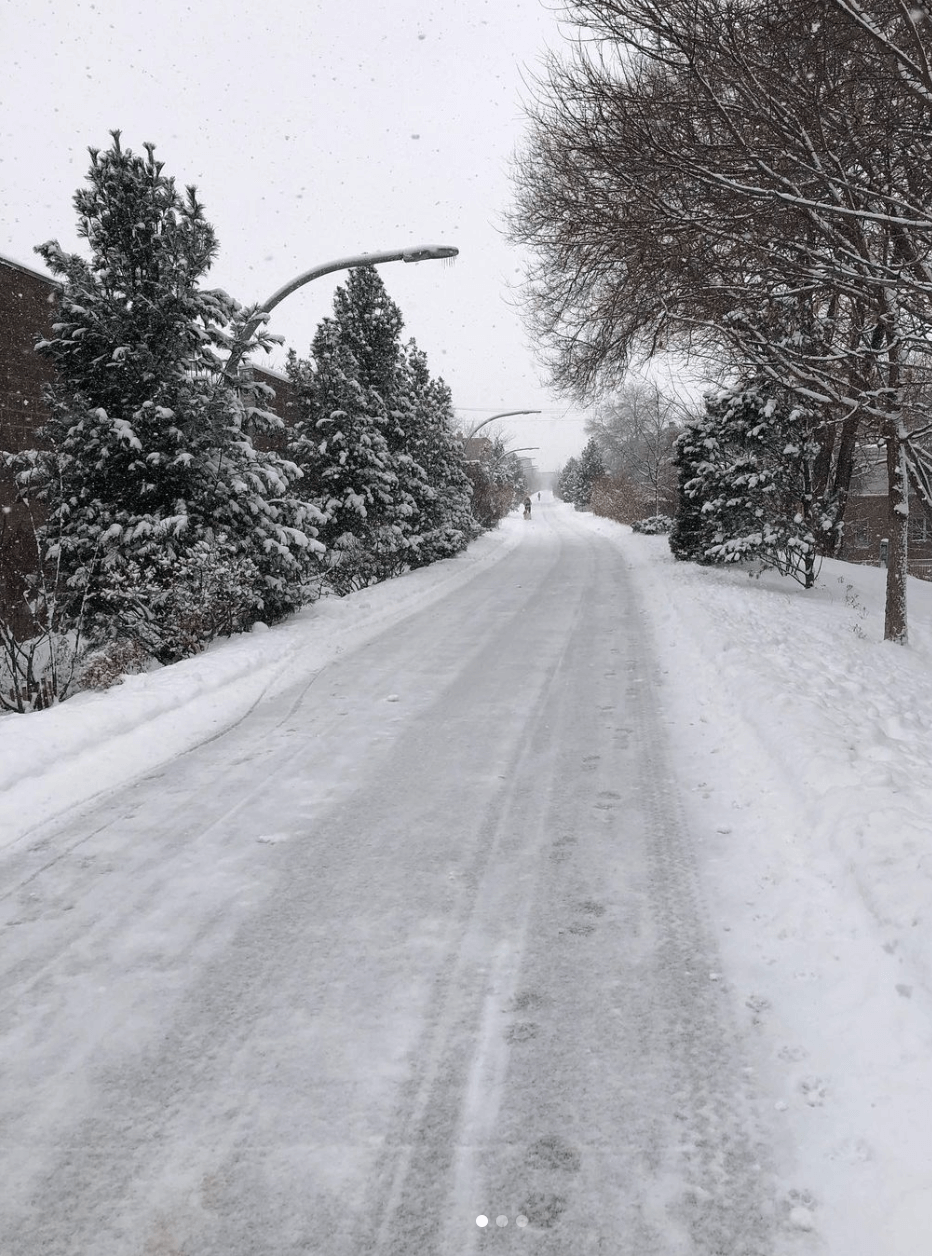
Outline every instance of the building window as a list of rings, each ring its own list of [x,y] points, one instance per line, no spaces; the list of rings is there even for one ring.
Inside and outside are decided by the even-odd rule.
[[[909,541],[912,543],[922,543],[932,540],[932,531],[930,531],[929,522],[928,518],[923,514],[911,514],[909,522]]]
[[[869,545],[869,528],[867,520],[851,520],[846,527],[846,531],[849,537],[852,548],[866,549]]]

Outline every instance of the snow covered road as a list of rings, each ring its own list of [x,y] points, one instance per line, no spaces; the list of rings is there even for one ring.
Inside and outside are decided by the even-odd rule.
[[[616,545],[545,502],[514,546],[428,607],[389,626],[259,703],[228,731],[12,847],[3,860],[0,1157],[0,1251],[6,1256],[298,1256],[466,1256],[481,1251],[558,1256],[755,1256],[803,1249],[776,1245],[767,1159],[684,820],[654,694],[658,678],[633,583]]]

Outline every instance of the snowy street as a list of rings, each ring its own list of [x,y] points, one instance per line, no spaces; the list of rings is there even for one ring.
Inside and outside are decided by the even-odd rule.
[[[228,732],[98,803],[31,836],[4,867],[3,1193],[0,1229],[8,1253],[340,1254],[508,1252],[769,1252],[765,1186],[727,1004],[710,978],[716,961],[652,694],[655,668],[619,551],[548,502],[507,555],[424,613],[406,619],[254,710]]]
[[[203,656],[36,715],[0,719],[0,1253],[4,1256],[469,1256],[481,1252],[616,1256],[920,1256],[932,1223],[931,870],[925,852],[932,787],[929,586],[915,594],[916,644],[907,651],[877,643],[879,571],[827,564],[812,596],[778,579],[671,563],[666,543],[544,500],[528,524],[514,516],[458,559],[302,613],[293,623],[223,644]]]

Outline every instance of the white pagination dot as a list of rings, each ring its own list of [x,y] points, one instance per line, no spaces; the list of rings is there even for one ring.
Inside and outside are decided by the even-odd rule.
[[[516,1225],[519,1227],[526,1227],[529,1223],[528,1219],[524,1214],[519,1214],[516,1219]]]
[[[508,1220],[505,1215],[499,1215],[496,1219],[496,1225],[502,1227],[507,1226]]]
[[[484,1215],[479,1215],[476,1219],[476,1223],[480,1228],[488,1226],[488,1218]]]

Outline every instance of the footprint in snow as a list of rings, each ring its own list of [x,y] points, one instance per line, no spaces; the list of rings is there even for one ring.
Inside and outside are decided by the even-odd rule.
[[[798,1062],[806,1058],[808,1054],[807,1050],[801,1046],[786,1045],[780,1048],[777,1054],[780,1059],[787,1062]]]
[[[810,1077],[802,1080],[799,1085],[799,1089],[805,1102],[811,1107],[822,1107],[826,1097],[826,1085],[822,1078],[816,1077]]]
[[[752,995],[745,1001],[745,1005],[752,1013],[752,1024],[759,1026],[762,1022],[763,1014],[771,1010],[772,1004],[768,999],[762,996]]]
[[[867,1141],[858,1138],[844,1139],[827,1153],[829,1159],[833,1160],[842,1161],[850,1165],[865,1163],[873,1159],[873,1148]]]
[[[532,990],[527,990],[516,994],[511,1002],[511,1011],[522,1011],[539,1009],[549,1005],[550,999],[546,996]]]
[[[538,1036],[539,1031],[539,1027],[536,1023],[528,1021],[518,1021],[507,1029],[505,1035],[506,1041],[513,1043],[518,1043],[532,1040]]]
[[[256,838],[257,842],[271,845],[283,843],[290,839],[290,833],[278,832],[260,835]]]
[[[554,1169],[572,1173],[578,1172],[581,1165],[581,1158],[575,1147],[557,1134],[548,1134],[539,1139],[529,1147],[525,1155],[526,1164],[531,1168]]]

